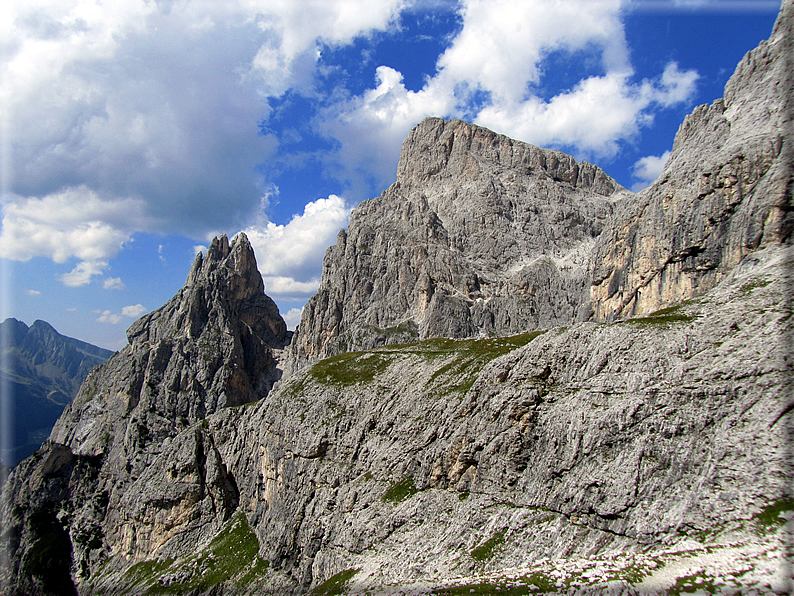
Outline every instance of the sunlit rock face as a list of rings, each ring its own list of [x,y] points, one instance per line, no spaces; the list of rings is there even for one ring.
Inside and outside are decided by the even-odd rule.
[[[89,376],[43,449],[12,471],[0,507],[10,555],[1,561],[8,594],[308,594],[547,593],[640,595],[694,591],[791,594],[792,468],[791,348],[794,251],[788,244],[791,188],[790,71],[783,68],[794,3],[786,1],[772,39],[746,58],[727,87],[725,101],[697,109],[682,127],[668,169],[654,186],[635,196],[621,189],[598,169],[458,121],[424,120],[406,141],[397,182],[379,198],[362,204],[326,256],[322,283],[291,346],[291,374],[280,378],[278,358],[289,337],[263,287],[246,238],[218,238],[195,264],[177,297],[130,328],[130,345]]]
[[[627,192],[597,167],[556,151],[541,149],[462,121],[427,118],[414,128],[403,144],[396,182],[379,197],[364,202],[353,212],[348,229],[340,233],[336,244],[326,253],[320,289],[304,309],[291,352],[298,363],[339,352],[432,337],[468,337],[502,335],[573,322],[586,289],[586,257],[610,215],[615,198]]]
[[[790,242],[794,221],[791,207],[794,152],[791,133],[794,122],[794,70],[791,58],[794,48],[791,18],[784,16],[791,8],[787,2],[770,38],[745,56],[726,85],[724,98],[696,108],[682,123],[663,174],[652,186],[633,197],[618,203],[590,258],[594,318],[601,320],[619,318],[653,311],[702,293],[722,280],[745,256],[767,245]]]

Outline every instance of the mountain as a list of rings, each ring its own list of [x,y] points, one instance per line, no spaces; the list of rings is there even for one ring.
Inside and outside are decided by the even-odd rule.
[[[48,323],[38,320],[29,327],[16,319],[10,318],[0,323],[0,338],[3,338],[0,374],[0,382],[5,383],[12,400],[9,416],[12,423],[11,453],[3,453],[1,458],[6,464],[14,465],[35,451],[47,437],[64,408],[77,393],[81,384],[92,368],[105,362],[113,352],[60,334]]]
[[[297,365],[336,353],[434,337],[472,337],[510,334],[574,322],[587,285],[587,256],[612,213],[614,202],[629,193],[597,167],[556,151],[540,149],[468,123],[428,117],[413,129],[403,145],[396,182],[379,197],[364,202],[353,211],[348,228],[326,254],[320,288],[305,306],[290,352]]]
[[[405,142],[398,181],[380,197],[364,203],[326,256],[321,287],[292,339],[264,289],[246,236],[218,237],[193,266],[184,287],[169,303],[132,325],[128,346],[90,374],[40,450],[17,466],[5,484],[0,510],[9,555],[1,560],[5,594],[213,594],[572,594],[791,593],[793,419],[791,355],[794,248],[790,246],[792,179],[790,112],[794,2],[786,0],[770,40],[746,56],[727,85],[725,99],[696,109],[679,130],[670,164],[656,184],[636,195],[621,189],[598,169],[458,121],[423,120]]]

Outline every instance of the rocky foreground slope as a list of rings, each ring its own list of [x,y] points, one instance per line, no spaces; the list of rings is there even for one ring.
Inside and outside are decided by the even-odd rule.
[[[287,364],[295,372],[279,380],[289,334],[262,285],[246,236],[217,239],[192,268],[185,287],[171,302],[129,328],[130,345],[91,375],[43,448],[14,469],[0,503],[8,556],[1,559],[6,594],[286,594],[655,593],[790,593],[792,584],[792,292],[794,253],[790,246],[792,174],[789,104],[794,3],[786,0],[771,40],[747,56],[727,87],[726,100],[697,110],[679,132],[673,158],[661,180],[639,195],[627,194],[596,168],[458,122],[424,121],[405,145],[398,182],[380,198],[363,204],[326,258],[322,286],[291,344]]]

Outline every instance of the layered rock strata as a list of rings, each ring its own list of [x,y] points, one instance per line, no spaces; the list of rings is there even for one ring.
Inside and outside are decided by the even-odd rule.
[[[726,280],[697,299],[666,312],[613,324],[587,323],[506,338],[458,340],[439,339],[334,356],[297,374],[252,407],[221,410],[171,440],[122,507],[139,534],[148,538],[145,549],[120,551],[80,589],[87,594],[126,594],[168,587],[175,593],[307,594],[328,580],[326,587],[347,583],[356,594],[443,593],[442,589],[508,578],[539,588],[515,569],[543,570],[547,588],[565,579],[564,589],[581,593],[666,594],[683,578],[700,574],[710,585],[786,593],[787,519],[794,507],[787,480],[792,478],[790,368],[787,359],[792,328],[791,310],[783,296],[791,288],[792,249],[768,248],[746,259]],[[183,515],[196,521],[193,535],[173,533],[156,518],[162,503],[183,495],[198,438],[212,446],[213,469],[228,470],[212,477],[216,510],[198,502]],[[227,478],[235,478],[234,506],[255,538],[246,560],[215,586],[201,582],[213,568],[211,535],[198,534],[198,526],[222,533],[240,523],[220,505]],[[575,560],[580,569],[563,576],[548,569],[572,567]],[[198,537],[198,549],[186,549],[187,536]],[[603,567],[600,576],[582,572]]]
[[[620,187],[598,168],[558,152],[539,149],[470,124],[430,118],[417,125],[403,144],[396,182],[379,197],[362,203],[352,214],[350,224],[327,253],[319,292],[307,303],[291,349],[291,368],[340,352],[431,337],[469,337],[503,335],[586,320],[614,320],[653,311],[697,295],[713,287],[747,255],[766,246],[789,242],[794,224],[792,205],[794,81],[791,3],[784,3],[771,38],[745,56],[726,86],[724,98],[698,108],[682,123],[663,174],[651,187],[635,195]]]
[[[597,320],[612,319],[650,312],[702,293],[723,279],[745,256],[762,247],[790,241],[794,223],[792,204],[794,192],[794,61],[794,19],[791,2],[784,2],[771,37],[745,56],[726,85],[724,98],[697,108],[685,120],[677,133],[672,153],[661,176],[650,188],[616,205],[613,216],[599,238],[590,260],[592,311]]]

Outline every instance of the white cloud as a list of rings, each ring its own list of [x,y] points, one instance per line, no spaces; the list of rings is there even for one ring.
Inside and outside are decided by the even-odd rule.
[[[114,313],[110,310],[98,311],[94,311],[95,313],[100,315],[96,320],[101,323],[114,324],[120,323],[124,317],[131,318],[137,318],[146,312],[146,308],[140,304],[135,304],[137,305],[123,307],[121,313]]]
[[[266,291],[271,297],[307,296],[317,290],[322,266],[322,259],[326,248],[335,242],[339,230],[347,225],[351,209],[341,197],[332,194],[326,199],[318,199],[305,205],[303,214],[294,216],[287,225],[279,225],[265,221],[244,230],[255,252],[259,269],[266,284]]]
[[[334,47],[350,43],[355,37],[394,26],[400,11],[409,3],[404,0],[243,0],[242,6],[254,14],[258,28],[263,32],[266,41],[260,47],[253,61],[253,73],[261,76],[265,93],[272,95],[281,95],[289,89],[300,88],[310,82],[311,71],[319,56],[318,43],[324,43]]]
[[[289,330],[295,330],[300,322],[302,312],[303,308],[291,308],[287,313],[282,315],[286,323]]]
[[[140,304],[130,306],[126,306],[122,308],[122,315],[126,317],[137,318],[144,314],[147,310],[144,306]]]
[[[108,259],[116,255],[126,241],[130,241],[130,231],[144,224],[143,205],[139,200],[129,199],[106,200],[90,189],[83,185],[70,188],[42,197],[13,197],[12,201],[3,206],[2,229],[0,233],[0,250],[5,258],[24,261],[36,256],[44,256],[61,263],[72,257],[91,262]]]
[[[102,311],[94,311],[100,315],[96,320],[101,323],[112,324],[118,324],[122,319],[122,315],[115,313],[113,313],[109,310]]]
[[[27,294],[32,297],[37,297],[41,295],[41,291],[37,290],[34,290],[30,289],[32,290],[27,290]]]
[[[125,288],[125,285],[121,279],[122,278],[115,278],[109,277],[111,278],[106,278],[103,282],[103,288],[109,290],[121,290]]]
[[[585,157],[614,156],[622,142],[632,139],[642,127],[652,123],[654,111],[692,100],[698,75],[695,71],[681,71],[676,63],[670,63],[656,79],[632,82],[633,73],[621,18],[624,3],[619,0],[550,2],[543,0],[468,0],[461,2],[463,27],[437,62],[437,72],[419,92],[405,89],[400,72],[384,66],[377,69],[376,87],[326,110],[320,127],[325,134],[340,141],[338,172],[354,184],[375,181],[382,187],[391,182],[401,143],[412,126],[427,115],[460,117],[537,145],[571,148]],[[604,73],[595,74],[546,100],[538,91],[544,80],[544,59],[554,51],[573,54],[578,51],[594,56]]]
[[[69,287],[79,287],[89,284],[93,276],[102,274],[104,270],[109,264],[105,261],[80,261],[70,272],[59,276],[60,281],[65,285]]]
[[[661,175],[670,156],[671,152],[669,150],[658,156],[647,156],[640,159],[633,165],[633,176],[638,179],[638,182],[632,186],[632,190],[636,192],[645,188],[655,181]]]
[[[361,187],[355,187],[357,182],[362,181],[382,188],[388,186],[394,179],[401,145],[409,130],[425,116],[449,114],[454,111],[455,97],[441,84],[432,81],[423,89],[417,92],[411,91],[404,86],[401,73],[387,66],[381,66],[376,69],[377,86],[362,95],[329,107],[321,116],[320,128],[323,133],[340,141],[340,147],[334,157],[339,178],[353,182],[355,194],[361,195]]]

